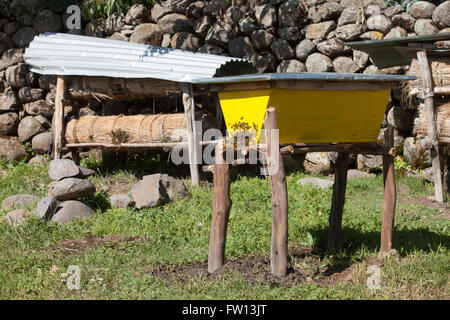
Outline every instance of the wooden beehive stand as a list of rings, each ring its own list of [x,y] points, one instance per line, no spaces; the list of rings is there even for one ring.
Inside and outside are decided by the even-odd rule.
[[[450,132],[447,126],[450,114],[450,103],[445,103],[437,108],[438,106],[435,102],[435,96],[447,97],[447,102],[450,94],[450,54],[428,57],[428,50],[432,50],[436,49],[435,45],[415,43],[409,45],[414,48],[420,48],[417,52],[417,63],[413,61],[410,72],[417,75],[421,82],[421,89],[416,87],[410,93],[413,95],[419,95],[419,98],[423,100],[423,106],[420,108],[419,117],[416,121],[415,133],[424,135],[428,137],[428,143],[426,147],[430,149],[435,190],[435,201],[444,202],[443,173],[443,159],[442,154],[443,144],[450,144]]]
[[[349,153],[380,154],[383,158],[384,198],[381,237],[381,251],[386,252],[392,248],[392,244],[396,197],[396,191],[394,173],[394,152],[393,127],[388,127],[384,133],[385,144],[373,143],[328,143],[306,144],[293,144],[281,146],[272,145],[271,129],[277,129],[277,119],[275,108],[269,107],[266,112],[264,126],[266,135],[265,143],[253,146],[262,152],[266,152],[268,171],[272,173],[270,177],[272,198],[272,230],[270,259],[271,263],[271,272],[277,276],[286,276],[288,267],[288,194],[282,154],[288,152],[305,153],[309,152],[336,151],[338,155],[335,165],[335,177],[329,221],[328,250],[338,250],[340,244],[342,225],[342,214],[344,209],[349,157]],[[231,164],[226,163],[224,155],[228,148],[232,148],[232,152],[244,150],[235,150],[235,146],[227,146],[224,139],[217,143],[215,150],[215,164],[203,167],[203,171],[211,171],[214,176],[214,194],[210,241],[208,264],[208,272],[215,272],[224,264],[227,227],[228,219],[232,204],[230,196],[230,166],[240,164],[235,161]],[[276,160],[278,164],[276,169],[271,168]],[[274,148],[278,148],[278,153],[271,153]]]
[[[177,147],[188,147],[192,186],[199,186],[198,155],[197,149],[201,146],[196,135],[194,94],[192,84],[153,79],[128,79],[97,77],[73,77],[69,79],[58,75],[55,102],[54,125],[54,158],[61,159],[63,147],[73,150],[80,148],[98,148],[114,150],[135,150],[158,149]],[[147,116],[124,117],[120,120],[120,116],[112,117],[85,117],[77,123],[70,123],[70,130],[66,131],[64,120],[64,107],[71,100],[89,101],[91,99],[110,100],[127,100],[141,98],[166,96],[169,94],[181,95],[184,107],[184,116],[177,115]],[[138,129],[135,133],[138,138],[132,143],[125,142],[108,135],[108,132],[114,132],[115,125],[122,128],[126,127],[132,117]],[[183,141],[172,142],[163,140],[168,133],[163,131],[164,122],[169,116],[174,129],[184,122],[187,136]],[[149,136],[154,136],[152,124],[157,123],[158,118],[160,122],[158,139],[142,142],[141,131],[142,122],[146,121],[146,129],[150,132]],[[98,136],[103,136],[102,141],[88,141],[93,135],[92,131],[97,128]],[[76,128],[82,128],[80,136],[84,136],[86,141],[76,141]],[[107,121],[112,122],[112,129],[102,127],[102,121],[106,123]],[[68,139],[73,140],[66,144]],[[97,121],[98,127],[94,126]]]

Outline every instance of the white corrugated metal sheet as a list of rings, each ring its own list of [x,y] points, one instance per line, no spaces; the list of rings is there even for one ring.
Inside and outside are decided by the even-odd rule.
[[[153,78],[181,82],[189,82],[193,79],[200,78],[213,78],[219,70],[219,75],[233,75],[251,73],[256,71],[249,61],[241,59],[216,55],[192,52],[149,45],[77,35],[54,33],[46,33],[35,37],[24,55],[25,62],[31,66],[31,71],[41,74],[54,75],[99,76],[122,78]],[[221,73],[219,69],[228,70],[227,74]]]

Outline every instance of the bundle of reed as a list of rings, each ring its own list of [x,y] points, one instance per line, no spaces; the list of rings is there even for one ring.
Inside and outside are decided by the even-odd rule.
[[[90,100],[107,101],[113,101],[137,99],[166,96],[170,94],[174,94],[181,95],[181,90],[178,83],[171,81],[156,79],[131,79],[119,78],[97,77],[71,77],[68,82],[67,91],[67,98],[73,100],[92,101]]]
[[[65,133],[65,139],[67,144],[78,144],[117,145],[126,144],[130,146],[142,144],[161,143],[171,143],[187,141],[186,120],[185,114],[158,114],[156,115],[141,115],[125,116],[121,115],[115,116],[85,116],[69,121],[66,126]]]
[[[439,137],[450,137],[450,102],[440,102],[435,108],[435,115],[438,132]],[[427,125],[427,121],[426,112],[424,104],[420,104],[418,111],[418,116],[415,120],[414,127],[414,134],[421,136],[428,136]]]
[[[440,94],[446,94],[446,92],[450,93],[450,57],[446,56],[429,56],[428,59],[431,65],[431,69],[432,75],[433,85],[436,91],[441,91]],[[407,72],[408,75],[413,75],[417,77],[417,80],[407,82],[407,87],[409,93],[416,94],[421,91],[417,89],[422,87],[422,81],[421,74],[419,66],[417,59],[413,59],[410,68]]]

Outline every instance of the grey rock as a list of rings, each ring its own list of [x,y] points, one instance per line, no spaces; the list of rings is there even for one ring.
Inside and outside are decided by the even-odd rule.
[[[326,55],[332,58],[337,56],[347,54],[350,50],[350,48],[344,45],[344,41],[341,40],[336,38],[331,38],[333,39],[326,40],[317,44],[317,50]]]
[[[6,80],[12,88],[19,88],[27,85],[26,81],[26,77],[29,71],[29,69],[28,65],[24,63],[19,63],[21,64],[11,66],[6,69],[6,74],[5,72]]]
[[[6,89],[4,93],[0,95],[0,110],[3,111],[15,111],[19,109],[19,101],[16,92],[11,89]]]
[[[414,32],[418,35],[428,35],[433,34],[439,32],[439,30],[435,23],[430,19],[417,19],[414,28]]]
[[[307,153],[303,164],[305,169],[305,172],[309,173],[318,174],[323,174],[325,175],[331,173],[332,169],[332,164],[328,156],[327,152],[315,152],[311,153]]]
[[[192,3],[187,7],[185,12],[187,17],[190,18],[198,18],[202,16],[204,7],[205,7],[205,2],[201,1],[196,1]],[[153,18],[153,14],[152,12],[152,16]]]
[[[13,47],[15,43],[13,45],[13,41],[6,33],[0,32],[0,54],[2,54],[7,50]]]
[[[45,10],[41,11],[37,14],[33,20],[33,26],[37,33],[53,32],[57,32],[62,30],[63,25],[62,23],[62,19],[61,15],[55,13],[50,10]]]
[[[358,170],[368,171],[371,172],[376,171],[381,165],[382,167],[382,156],[380,155],[359,154],[358,154],[357,159],[357,166]]]
[[[161,44],[162,47],[170,47],[171,45],[171,35],[168,33],[164,33],[162,37]]]
[[[433,13],[436,8],[436,7],[433,3],[426,1],[417,1],[412,4],[409,11],[411,15],[412,16],[416,19],[426,19],[431,18]]]
[[[155,2],[155,3],[151,10],[151,18],[153,22],[156,22],[165,15],[166,15],[173,12],[171,7],[170,9],[170,7],[166,5],[162,5],[159,3]],[[127,14],[126,21],[128,23],[133,23],[133,21],[131,21],[127,20],[128,18],[128,14]],[[147,18],[150,16],[148,15],[142,15],[143,18]],[[142,21],[140,21],[135,24],[139,24],[143,22]]]
[[[395,15],[391,18],[393,24],[397,26],[401,27],[409,31],[414,31],[414,28],[416,21],[412,16],[406,13],[403,13]]]
[[[296,58],[303,62],[306,61],[307,57],[314,51],[315,47],[313,42],[309,39],[304,39],[296,46],[295,50],[295,54]]]
[[[13,135],[17,134],[17,129],[19,121],[19,117],[17,113],[9,112],[10,113],[0,114],[0,135]]]
[[[0,138],[0,159],[2,158],[6,159],[6,161],[10,162],[15,161],[19,161],[23,160],[26,156],[27,155],[25,149],[23,145],[17,141],[17,138],[12,138],[8,139],[1,137]]]
[[[254,52],[251,41],[249,37],[238,37],[234,39],[233,39],[229,42],[228,49],[229,52],[231,56],[241,58],[246,57],[250,57]]]
[[[365,68],[367,65],[369,61],[369,55],[363,51],[353,50],[353,59],[356,64],[359,68]]]
[[[45,128],[50,128],[51,126],[51,124],[49,120],[43,116],[42,115],[38,115],[34,117],[36,121],[37,121]]]
[[[384,35],[381,33],[377,31],[367,31],[369,32],[365,32],[358,37],[362,40],[379,40],[383,39]]]
[[[188,33],[189,32],[178,32],[172,37],[171,42],[171,47],[173,48],[190,51],[197,51],[203,44],[203,39],[196,35]]]
[[[397,26],[393,28],[385,35],[384,39],[391,39],[403,37],[407,36],[407,31],[404,29],[398,26]]]
[[[36,101],[45,99],[44,94],[44,90],[39,88],[31,88],[27,86],[19,89],[18,93],[18,97],[21,103],[28,103]]]
[[[163,32],[160,27],[156,24],[148,23],[144,23],[146,24],[141,24],[136,27],[130,37],[130,42],[141,43],[149,44],[157,46],[161,44],[161,39]]]
[[[6,214],[5,217],[6,223],[10,226],[15,228],[16,227],[21,226],[24,222],[27,216],[27,212],[25,210],[21,209],[17,209]]]
[[[297,44],[300,39],[302,39],[302,35],[300,29],[297,27],[283,27],[285,28],[280,28],[278,29],[278,33],[279,37],[289,42],[289,43],[294,45]]]
[[[170,0],[169,2],[170,6],[173,10],[175,12],[184,14],[188,6],[193,0]]]
[[[233,26],[238,24],[238,23],[244,16],[246,11],[246,7],[244,6],[232,6],[227,9],[227,10],[225,14],[225,21],[231,25]]]
[[[110,36],[121,31],[123,28],[125,24],[125,20],[123,14],[113,13],[111,16],[106,19],[105,24],[104,33],[105,31],[106,35]]]
[[[333,62],[333,67],[335,71],[335,72],[342,73],[354,73],[358,71],[360,69],[358,65],[354,62],[352,58],[348,57],[340,56],[342,57],[337,57]]]
[[[49,90],[56,89],[56,77],[51,75],[40,75],[38,79],[40,89]]]
[[[256,50],[267,50],[273,42],[274,40],[274,36],[268,32],[264,30],[258,30],[253,32],[252,32],[250,36],[253,46]]]
[[[22,63],[23,61],[23,50],[21,49],[13,48],[5,51],[0,62],[0,70],[3,70],[15,64]]]
[[[80,170],[78,166],[71,160],[67,159],[55,159],[51,161],[48,172],[49,175],[52,180],[57,181],[67,178],[78,176],[80,174]]]
[[[213,44],[222,47],[226,48],[228,45],[229,41],[231,41],[235,36],[235,35],[231,27],[231,26],[224,22],[220,21],[218,21],[210,28],[207,34],[205,39],[205,43],[209,44]]]
[[[450,1],[445,1],[438,5],[434,11],[432,17],[433,21],[440,27],[442,28],[446,28],[450,27]]]
[[[36,155],[28,161],[28,166],[33,166],[40,167],[45,166],[50,163],[50,159],[49,158],[42,155]]]
[[[103,19],[97,19],[86,24],[85,31],[86,36],[103,38],[104,36],[104,27],[105,27]]]
[[[90,196],[94,194],[96,190],[94,185],[90,181],[86,179],[71,178],[67,178],[62,180],[53,182],[48,186],[48,190],[49,194],[53,196],[60,201],[73,199]]]
[[[229,7],[231,3],[229,1],[225,0],[211,0],[211,1],[207,3],[204,9],[204,14],[217,14],[220,12],[222,12]]]
[[[198,52],[212,54],[221,55],[224,51],[225,50],[221,47],[211,44],[206,44],[199,48]]]
[[[177,179],[166,174],[162,174],[161,177],[161,182],[170,200],[174,200],[178,198],[187,196],[188,192],[182,180]]]
[[[115,33],[108,38],[108,39],[122,41],[129,41],[129,38],[121,33],[117,32]],[[130,32],[129,36],[131,36],[132,32]]]
[[[285,60],[281,61],[281,62],[277,68],[277,72],[306,72],[306,67],[303,63],[298,61],[298,60],[293,59],[291,60]]]
[[[396,6],[391,6],[385,9],[387,10],[384,11],[384,15],[388,17],[388,18],[392,18],[394,16],[398,14],[400,14],[404,12],[403,7],[399,5],[394,5]]]
[[[111,206],[119,208],[127,208],[135,205],[134,201],[131,198],[129,194],[114,194],[109,197],[110,202]]]
[[[319,189],[327,189],[333,186],[334,182],[333,181],[328,179],[314,178],[302,178],[297,181],[296,184],[300,184],[303,186],[308,185],[306,184],[311,184],[315,187]]]
[[[348,25],[341,26],[336,28],[335,33],[336,37],[342,40],[347,41],[352,41],[358,39],[359,35],[360,35],[365,31],[365,27],[361,25],[355,24],[346,24]]]
[[[137,209],[145,207],[153,207],[162,204],[168,200],[168,196],[162,183],[161,182],[161,174],[154,174],[152,175],[144,176],[142,180],[135,185],[130,192],[131,195]]]
[[[259,54],[255,55],[255,57],[252,61],[257,69],[259,73],[272,72],[276,71],[275,70],[275,66],[277,62],[277,60],[272,54],[268,53],[262,53],[264,54]]]
[[[45,219],[50,220],[53,216],[56,211],[57,207],[58,209],[59,204],[58,200],[54,197],[52,196],[48,196],[43,198],[38,202],[36,207],[36,211],[38,215],[41,219]]]
[[[256,6],[255,11],[255,16],[257,20],[258,23],[262,26],[266,28],[269,28],[273,26],[277,23],[277,12],[275,7],[269,4],[263,4],[265,5]]]
[[[128,24],[137,25],[149,22],[151,17],[151,13],[153,14],[153,9],[152,12],[150,12],[145,6],[141,4],[137,4],[137,5],[132,6],[128,11],[125,17],[125,22]],[[160,17],[155,17],[156,15],[156,8],[155,10],[155,16],[153,16],[152,15],[153,19],[157,19]]]
[[[333,21],[327,21],[323,22],[309,25],[306,28],[306,33],[305,37],[308,39],[325,39],[330,32],[336,29],[336,23]]]
[[[27,194],[19,194],[11,196],[10,196],[6,198],[2,201],[2,209],[7,209],[11,210],[18,209],[23,207],[27,207],[31,206],[36,203],[39,199],[39,198],[33,195]]]
[[[80,172],[80,176],[86,178],[95,174],[95,171],[91,169],[79,166],[78,165]]]
[[[18,126],[18,131],[19,141],[21,142],[25,142],[27,141],[36,135],[46,130],[45,129],[35,118],[31,116],[27,116],[21,120]]]
[[[362,23],[364,19],[364,13],[361,8],[352,7],[348,7],[343,10],[340,17],[339,18],[338,22],[338,26],[346,25],[347,24]]]
[[[191,22],[191,20],[190,20],[183,15],[178,13],[172,13],[167,15],[166,15],[159,19],[157,23],[163,32],[172,33],[180,32],[186,30]]]
[[[308,72],[327,72],[331,71],[333,66],[332,63],[331,59],[327,56],[320,53],[314,53],[310,55],[309,55],[306,61],[306,68]]]
[[[375,178],[376,176],[376,174],[354,169],[350,169],[347,173],[347,178],[348,180],[352,179],[367,178]]]
[[[249,35],[253,32],[257,30],[258,30],[258,26],[255,21],[251,18],[249,17],[243,18],[245,19],[240,20],[238,24],[239,32],[244,35]]]
[[[278,20],[279,26],[283,27],[290,27],[297,26],[300,18],[306,15],[307,10],[302,3],[302,2],[294,0],[287,0],[280,5],[278,9]]]
[[[412,137],[407,137],[404,141],[403,155],[406,162],[410,164],[414,168],[425,168],[431,166],[431,155],[429,150],[425,149],[419,139]]]
[[[27,114],[34,115],[41,115],[45,117],[50,118],[53,116],[54,110],[54,105],[52,105],[48,104],[45,100],[39,100],[37,101],[28,103],[24,105],[24,108]]]
[[[194,20],[193,25],[194,30],[195,32],[205,38],[207,34],[212,25],[214,24],[215,20],[210,16],[204,16]]]
[[[279,40],[274,41],[271,46],[271,50],[275,57],[279,60],[290,59],[294,57],[294,51],[290,46],[288,42],[282,39],[277,39]]]
[[[314,23],[317,23],[321,21],[330,20],[338,18],[342,11],[347,6],[343,6],[336,2],[331,2],[324,1],[325,3],[319,5],[313,6],[308,8],[308,19]]]
[[[365,15],[368,16],[372,16],[381,14],[381,8],[377,5],[368,5],[366,9],[365,10]]]
[[[386,16],[382,15],[377,15],[369,17],[366,23],[369,30],[373,30],[378,31],[384,34],[388,33],[391,28],[392,28],[392,24],[390,20]]]
[[[49,154],[51,150],[52,140],[52,133],[47,131],[39,134],[33,137],[32,142],[32,148],[35,153],[39,155]]]
[[[84,219],[93,216],[94,212],[91,207],[80,201],[66,201],[61,204],[59,209],[52,217],[51,221],[55,222],[59,224],[65,224],[72,221],[76,220],[78,218]]]

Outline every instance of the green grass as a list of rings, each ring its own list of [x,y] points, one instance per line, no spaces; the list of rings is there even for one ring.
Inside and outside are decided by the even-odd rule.
[[[0,299],[288,299],[450,299],[449,276],[450,272],[449,238],[450,232],[448,215],[414,201],[406,201],[406,197],[419,198],[433,194],[432,185],[413,178],[397,176],[399,195],[397,203],[394,246],[399,253],[381,264],[381,290],[367,289],[368,266],[375,263],[379,245],[383,190],[381,177],[349,180],[343,222],[343,248],[339,254],[325,253],[331,190],[318,190],[310,186],[297,185],[296,181],[305,175],[300,172],[289,173],[287,177],[289,197],[289,245],[292,254],[294,248],[312,248],[314,252],[296,260],[294,268],[301,270],[316,269],[309,280],[290,286],[267,283],[251,284],[238,273],[228,270],[215,277],[163,278],[148,271],[155,266],[179,266],[205,262],[207,258],[211,217],[212,188],[211,184],[195,189],[190,188],[191,196],[161,207],[141,210],[112,209],[107,202],[108,193],[127,190],[141,175],[152,171],[136,165],[140,170],[136,177],[129,170],[99,169],[98,174],[91,179],[100,191],[88,200],[96,209],[96,216],[61,226],[48,223],[31,216],[22,227],[12,229],[0,218]],[[233,205],[230,216],[226,252],[227,259],[239,259],[253,255],[268,255],[270,246],[271,222],[270,182],[264,178],[234,173],[231,189]],[[26,164],[8,165],[0,163],[0,200],[17,193],[30,193],[41,196],[45,195],[48,182],[47,168],[30,168]],[[50,250],[49,247],[63,240],[85,238],[94,235],[102,237],[116,234],[144,237],[149,241],[133,241],[128,237],[119,246],[103,245],[74,252],[66,250]],[[81,290],[69,290],[61,276],[71,264],[81,268]],[[333,280],[333,270],[345,270],[341,280]],[[155,171],[165,168],[153,167]]]

